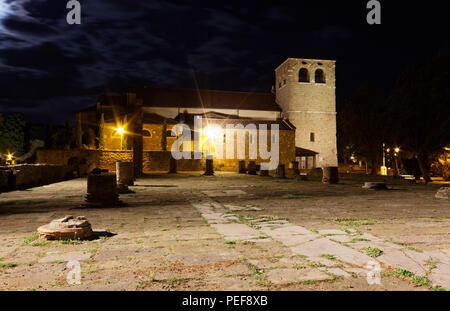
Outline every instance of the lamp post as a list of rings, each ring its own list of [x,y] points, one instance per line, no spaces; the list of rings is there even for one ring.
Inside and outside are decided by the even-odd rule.
[[[383,166],[381,168],[381,175],[386,176],[387,174],[386,162],[385,149],[385,143],[383,143]]]
[[[121,140],[120,138],[120,150],[123,150],[123,136],[125,132],[124,128],[122,127],[118,127],[116,130],[116,131],[120,136]]]

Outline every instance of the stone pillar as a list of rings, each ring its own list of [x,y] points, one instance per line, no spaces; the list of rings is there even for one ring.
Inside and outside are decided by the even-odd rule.
[[[246,173],[245,160],[240,160],[239,163],[239,174],[244,174]]]
[[[117,185],[116,174],[110,173],[104,173],[100,174],[89,174],[87,181],[87,192],[84,198],[87,205],[102,206],[112,206],[120,204],[119,197],[117,190]]]
[[[204,175],[207,176],[212,176],[214,175],[213,160],[212,158],[206,158],[206,164],[205,171]]]
[[[293,174],[296,176],[300,175],[299,164],[297,161],[292,161],[293,170]]]
[[[116,164],[117,187],[119,193],[126,193],[130,190],[128,190],[128,186],[130,186],[134,184],[134,167],[133,162],[123,162],[118,161]]]
[[[170,153],[170,164],[169,173],[173,173],[173,174],[177,173],[177,160],[175,158],[174,159]]]
[[[257,175],[256,169],[256,165],[255,161],[249,161],[249,163],[247,169],[247,173],[250,175]]]
[[[267,170],[260,170],[260,176],[263,177],[268,177],[269,175],[269,171]]]
[[[339,182],[338,167],[323,167],[322,169],[323,173],[322,182],[325,184],[336,184]]]
[[[276,170],[274,177],[277,178],[285,178],[285,165],[283,164],[279,164]]]

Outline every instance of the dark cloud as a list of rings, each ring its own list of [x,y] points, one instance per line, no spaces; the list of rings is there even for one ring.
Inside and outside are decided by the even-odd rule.
[[[427,9],[417,10],[383,2],[383,25],[370,27],[365,21],[366,7],[361,1],[331,1],[327,3],[308,1],[281,1],[270,3],[258,1],[195,1],[191,2],[168,0],[147,1],[137,0],[82,0],[82,25],[70,25],[66,24],[66,0],[0,0],[6,10],[0,16],[0,111],[20,110],[36,117],[55,115],[52,120],[66,120],[75,111],[94,103],[100,92],[125,91],[129,85],[156,85],[174,87],[195,87],[269,92],[273,83],[274,69],[288,57],[332,58],[338,60],[338,104],[357,86],[360,79],[369,78],[387,87],[392,83],[396,75],[407,63],[425,58],[448,46],[448,36],[442,35],[445,19]]]

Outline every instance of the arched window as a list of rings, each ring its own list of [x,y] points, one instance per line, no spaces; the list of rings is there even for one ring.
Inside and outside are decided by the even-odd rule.
[[[309,73],[307,69],[305,68],[301,68],[299,72],[299,82],[310,82],[309,75]]]
[[[322,69],[317,69],[315,72],[315,83],[326,83],[325,77],[324,73]]]
[[[151,138],[151,134],[149,130],[143,130],[142,132],[142,136],[147,138]]]

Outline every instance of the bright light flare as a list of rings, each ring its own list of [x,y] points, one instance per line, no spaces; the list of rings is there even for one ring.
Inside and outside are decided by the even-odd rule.
[[[122,127],[118,127],[116,130],[117,133],[121,135],[123,135],[125,133],[125,129]]]
[[[220,136],[220,135],[222,131],[220,127],[218,126],[209,125],[205,127],[203,131],[203,135],[207,138],[213,140]]]

